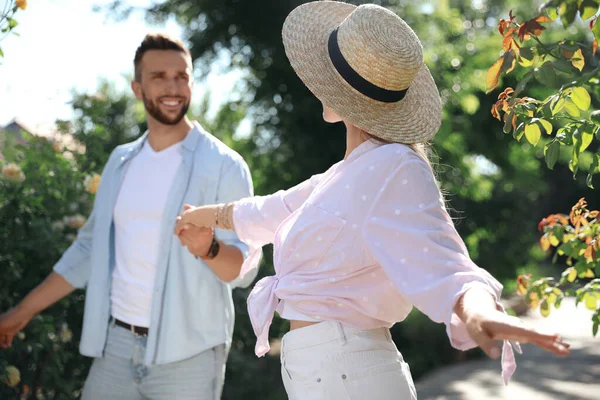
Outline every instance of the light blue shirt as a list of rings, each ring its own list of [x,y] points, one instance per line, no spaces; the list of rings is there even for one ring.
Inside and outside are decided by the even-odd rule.
[[[242,157],[205,131],[197,122],[182,142],[183,160],[172,184],[166,205],[160,234],[162,244],[158,258],[146,355],[146,364],[161,364],[179,361],[191,357],[220,344],[230,345],[233,332],[234,316],[232,288],[248,286],[256,276],[256,270],[239,279],[226,283],[217,278],[207,265],[190,254],[173,233],[176,219],[186,203],[196,205],[224,203],[253,195],[253,184],[248,168]],[[128,163],[139,151],[147,137],[147,133],[136,141],[119,146],[113,151],[104,169],[91,214],[75,240],[54,267],[54,271],[62,276],[77,289],[87,287],[80,353],[91,357],[102,357],[109,327],[111,306],[110,293],[112,274],[115,262],[113,211]],[[234,231],[216,230],[216,235],[222,242],[238,247],[246,259],[249,248],[240,241]]]

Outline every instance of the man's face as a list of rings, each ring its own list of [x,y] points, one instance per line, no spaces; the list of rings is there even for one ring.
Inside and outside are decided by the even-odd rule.
[[[140,81],[134,81],[131,86],[138,100],[142,100],[149,117],[165,125],[176,125],[183,119],[189,107],[191,98],[191,90],[193,86],[191,61],[184,53],[173,50],[151,50],[146,52],[142,58],[140,68]]]

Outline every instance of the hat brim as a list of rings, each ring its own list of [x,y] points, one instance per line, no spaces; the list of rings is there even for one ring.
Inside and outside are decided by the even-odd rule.
[[[351,87],[339,74],[331,62],[328,52],[328,41],[331,34],[357,7],[350,4],[332,1],[316,1],[301,5],[292,11],[285,20],[282,32],[283,42],[287,56],[293,69],[308,88],[320,101],[350,123],[371,134],[387,141],[410,144],[426,142],[432,139],[439,129],[442,117],[442,105],[438,90],[431,74],[425,65],[418,71],[405,96],[401,101],[394,103],[386,103],[371,99]]]

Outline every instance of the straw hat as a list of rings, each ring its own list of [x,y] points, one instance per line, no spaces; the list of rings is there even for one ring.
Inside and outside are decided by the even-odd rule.
[[[433,78],[424,63],[422,46],[414,31],[399,17],[391,11],[377,5],[369,4],[358,6],[332,1],[315,1],[298,6],[286,18],[282,34],[286,53],[296,73],[315,96],[344,119],[367,132],[384,140],[408,144],[425,142],[433,138],[441,123],[442,109],[441,100]]]

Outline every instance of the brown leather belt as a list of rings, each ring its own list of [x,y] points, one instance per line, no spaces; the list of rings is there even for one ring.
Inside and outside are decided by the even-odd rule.
[[[131,331],[133,333],[142,336],[147,336],[148,334],[148,328],[144,327],[135,326],[122,321],[115,318],[113,318],[114,323],[119,326]]]

